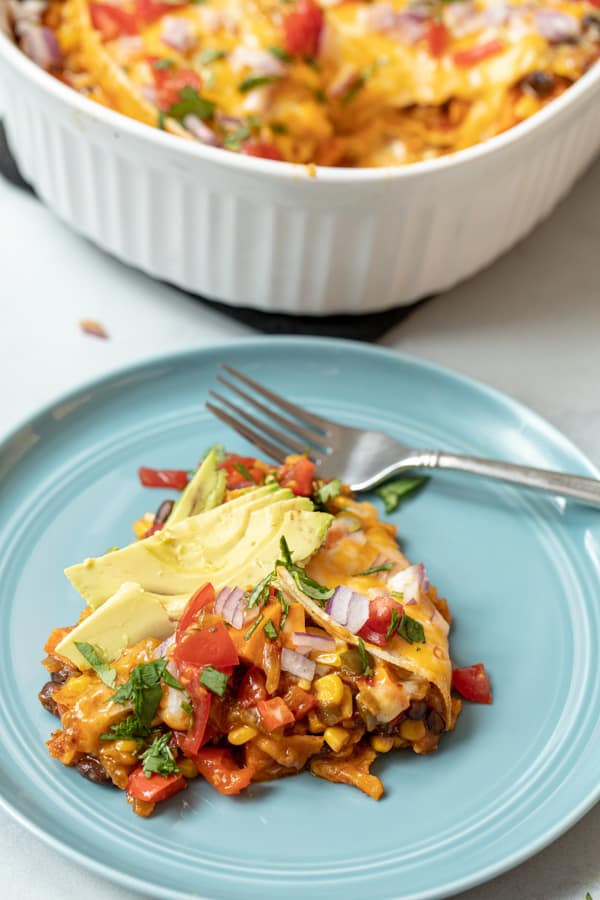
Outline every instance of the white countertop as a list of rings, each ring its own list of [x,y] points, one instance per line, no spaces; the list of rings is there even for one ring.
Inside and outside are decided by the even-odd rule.
[[[380,340],[383,345],[433,360],[477,378],[518,398],[555,424],[596,462],[600,462],[600,355],[597,348],[600,323],[600,161],[545,224],[501,260],[465,284],[421,306]],[[256,332],[199,302],[119,264],[67,230],[32,197],[0,180],[0,384],[4,385],[0,407],[0,435],[55,396],[85,380],[156,353],[201,346]],[[587,891],[600,900],[600,808],[598,804],[582,821],[549,848],[511,872],[460,897],[470,900],[584,900]],[[97,877],[61,858],[0,810],[0,880],[6,900],[82,900],[133,900],[134,894]],[[101,321],[111,336],[106,342],[82,334],[77,323],[85,317]]]

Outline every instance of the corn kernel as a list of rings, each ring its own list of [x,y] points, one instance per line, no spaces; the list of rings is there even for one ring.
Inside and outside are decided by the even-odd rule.
[[[113,746],[112,758],[124,765],[133,765],[137,760],[137,752],[138,746],[136,740],[116,740]]]
[[[229,742],[235,746],[239,746],[247,742],[257,735],[257,729],[250,726],[240,726],[229,732],[228,737]]]
[[[341,664],[340,655],[335,652],[324,652],[318,654],[313,657],[316,664],[339,668]]]
[[[194,778],[198,776],[198,770],[196,766],[191,759],[183,758],[177,760],[177,764],[179,769],[184,776],[189,779]]]
[[[333,705],[338,706],[342,704],[344,694],[343,689],[344,685],[338,675],[330,674],[317,679],[314,684],[314,692],[318,703],[324,705]]]
[[[393,740],[394,749],[403,749],[409,746],[409,742],[400,737],[396,736]]]
[[[327,727],[324,732],[324,736],[325,740],[329,746],[334,752],[339,752],[348,743],[350,736],[348,732],[344,729],[339,727]]]
[[[417,741],[422,739],[426,733],[426,728],[424,723],[419,720],[413,720],[407,719],[401,723],[399,731],[401,737],[410,741]]]
[[[348,685],[343,685],[343,696],[341,710],[341,715],[342,719],[350,719],[353,714],[353,698],[351,690]]]
[[[298,686],[302,689],[306,691],[310,691],[312,682],[307,680],[308,679],[299,679],[298,684]]]
[[[394,738],[391,736],[379,735],[375,735],[371,737],[370,741],[372,749],[379,753],[387,753],[394,747]]]
[[[134,522],[133,526],[133,530],[137,538],[139,539],[143,538],[146,533],[153,524],[154,522],[154,515],[150,513],[146,513],[144,516]]]
[[[314,711],[310,711],[308,715],[308,725],[310,733],[323,733],[325,729],[325,726],[318,716]]]

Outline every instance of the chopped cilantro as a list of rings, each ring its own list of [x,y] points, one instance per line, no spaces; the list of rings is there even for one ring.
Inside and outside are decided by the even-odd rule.
[[[340,494],[342,486],[340,479],[336,478],[321,485],[315,493],[315,499],[319,504],[324,505],[335,498]]]
[[[201,65],[206,65],[218,60],[223,59],[226,55],[225,51],[213,48],[207,48],[198,55],[198,63]]]
[[[293,61],[293,57],[282,48],[278,46],[269,46],[267,49],[271,54],[281,61],[286,63],[290,63]]]
[[[171,68],[174,64],[173,60],[166,58],[161,58],[154,61],[151,67],[156,70],[162,70],[166,69]]]
[[[252,625],[248,630],[244,636],[244,641],[249,640],[252,635],[264,618],[264,615],[261,613]]]
[[[140,756],[142,762],[145,775],[150,778],[152,774],[158,774],[164,776],[174,774],[180,771],[172,751],[168,744],[172,736],[169,731],[163,735],[155,738],[153,742]]]
[[[234,468],[248,481],[255,483],[255,480],[250,472],[244,464],[240,462],[235,462]]]
[[[395,599],[400,601],[404,599],[404,592],[392,591],[391,596]]]
[[[104,661],[92,644],[85,642],[74,642],[77,649],[98,675],[104,684],[111,688],[114,688],[116,679],[116,673],[105,660]]]
[[[269,75],[264,75],[262,76],[250,76],[243,80],[238,86],[238,90],[242,93],[246,93],[263,86],[279,80],[279,76]]]
[[[326,602],[334,594],[334,589],[327,588],[308,576],[303,568],[293,563],[290,550],[284,535],[280,541],[280,545],[283,558],[283,564],[295,582],[298,589],[324,607]]]
[[[158,111],[157,122],[157,127],[161,130],[165,130],[165,113],[161,110]]]
[[[111,699],[115,702],[122,704],[132,702],[134,715],[140,727],[140,731],[149,730],[158,709],[162,695],[161,681],[176,689],[183,691],[183,686],[167,670],[168,661],[163,657],[150,662],[141,664],[132,669],[128,681],[119,687]]]
[[[143,743],[150,734],[151,730],[148,726],[142,725],[135,715],[131,715],[122,721],[111,726],[109,731],[100,735],[100,740],[135,740],[139,743]]]
[[[425,643],[426,641],[424,629],[421,623],[404,613],[402,616],[398,629],[398,634],[410,643]]]
[[[247,603],[247,608],[250,609],[257,605],[264,605],[268,600],[270,584],[274,577],[274,572],[269,572],[259,583],[250,594]]]
[[[384,502],[386,514],[394,511],[404,497],[422,487],[429,479],[426,477],[417,477],[413,478],[400,478],[382,485],[376,492]]]
[[[278,122],[271,122],[270,125],[271,131],[275,134],[288,134],[288,127],[284,123]]]
[[[273,640],[277,638],[277,629],[273,623],[269,618],[263,627],[263,631],[270,640]]]
[[[391,562],[387,562],[380,565],[374,566],[363,571],[356,573],[354,577],[365,576],[373,574],[384,571],[388,571],[392,569],[394,564]]]
[[[181,704],[182,709],[189,714],[193,716],[193,707],[189,702],[185,701],[184,700]]]
[[[209,118],[213,115],[215,107],[213,103],[200,96],[197,90],[188,84],[179,91],[179,101],[172,105],[168,111],[169,116],[181,121],[188,115],[196,115],[199,119],[204,120]]]
[[[214,693],[221,697],[224,695],[228,682],[229,676],[210,665],[206,665],[203,669],[199,680],[201,685],[207,688]]]
[[[369,676],[373,674],[373,660],[371,655],[366,650],[363,640],[359,636],[358,641],[358,651],[360,658],[364,675]]]
[[[392,608],[391,621],[385,637],[386,641],[390,640],[399,623],[399,618],[397,610],[394,608]]]
[[[287,568],[293,567],[293,563],[290,550],[286,538],[282,535],[280,542],[280,548],[283,560],[283,565]]]
[[[282,607],[282,614],[280,624],[280,630],[283,630],[288,616],[290,607],[288,602],[285,598],[280,590],[277,590],[276,593],[277,598],[280,603]]]

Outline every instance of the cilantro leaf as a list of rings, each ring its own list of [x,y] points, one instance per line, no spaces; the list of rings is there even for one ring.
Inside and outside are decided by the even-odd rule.
[[[394,608],[392,608],[391,620],[390,625],[386,633],[385,640],[388,641],[390,640],[399,623],[399,618],[397,610]]]
[[[200,96],[197,90],[188,84],[179,91],[179,101],[173,104],[168,111],[166,115],[181,121],[188,115],[195,115],[201,120],[209,119],[214,114],[215,104]]]
[[[286,63],[290,63],[293,61],[293,57],[282,48],[278,46],[269,46],[267,49],[271,54],[281,61]]]
[[[163,657],[150,662],[141,664],[132,669],[128,681],[121,685],[112,698],[113,701],[122,704],[131,702],[134,714],[142,729],[149,729],[156,714],[162,697],[162,681],[180,690],[184,688],[167,671],[167,660]]]
[[[263,86],[274,82],[280,80],[280,76],[268,75],[262,76],[250,76],[243,80],[238,86],[238,90],[242,93],[246,93]]]
[[[111,726],[109,731],[100,735],[100,740],[115,740],[119,739],[126,740],[135,740],[142,744],[150,734],[151,729],[141,724],[135,715],[131,715],[122,721]]]
[[[428,477],[417,477],[413,478],[402,478],[391,481],[381,486],[376,492],[384,502],[386,513],[391,513],[397,508],[403,498],[409,494],[415,492],[425,484],[429,479]]]
[[[274,577],[275,572],[269,572],[253,590],[250,595],[247,602],[247,609],[250,609],[257,605],[264,605],[268,599],[270,584]]]
[[[360,658],[364,675],[369,676],[373,674],[373,659],[366,649],[363,640],[359,636],[358,641],[358,651]]]
[[[263,627],[263,630],[267,637],[271,640],[277,639],[277,630],[275,626],[269,618]]]
[[[210,665],[206,665],[203,669],[199,679],[200,684],[219,696],[223,696],[227,687],[229,676]]]
[[[74,642],[77,649],[98,675],[104,684],[111,688],[114,688],[116,679],[116,671],[110,667],[110,665],[102,659],[95,647],[91,644],[86,642]]]
[[[162,70],[166,69],[171,68],[174,64],[173,60],[166,58],[162,58],[155,60],[152,64],[152,68],[156,70]]]
[[[255,483],[255,479],[254,478],[248,469],[244,464],[240,462],[235,462],[234,468],[248,481]]]
[[[198,57],[198,61],[200,65],[206,65],[214,61],[222,59],[226,56],[226,53],[222,50],[211,48],[207,48],[200,53]]]
[[[140,756],[142,762],[145,775],[149,778],[153,774],[158,774],[164,776],[174,774],[180,771],[172,751],[168,744],[172,736],[169,731],[163,735],[155,738],[153,742]]]
[[[285,598],[280,590],[276,591],[277,598],[281,605],[282,609],[282,614],[280,622],[280,630],[283,630],[289,613],[290,606],[288,602]]]
[[[402,616],[398,629],[398,634],[410,643],[426,643],[425,632],[422,624],[405,613]]]
[[[321,485],[315,493],[315,500],[320,504],[324,506],[325,504],[334,499],[340,494],[342,487],[341,479],[336,478]]]
[[[239,150],[243,141],[247,140],[250,136],[250,131],[247,126],[244,125],[224,137],[224,145],[227,149],[234,150]],[[251,477],[249,480],[253,480]]]
[[[264,614],[261,613],[252,625],[244,635],[244,641],[248,641],[264,618]]]
[[[364,576],[373,574],[384,571],[390,571],[393,567],[393,562],[388,562],[367,569],[357,573],[355,573],[354,577]]]
[[[283,558],[283,562],[276,563],[276,567],[282,564],[287,570],[295,582],[299,590],[315,601],[324,606],[326,602],[334,594],[334,589],[330,589],[322,585],[307,575],[304,569],[293,563],[289,547],[284,535],[280,540],[280,546]]]

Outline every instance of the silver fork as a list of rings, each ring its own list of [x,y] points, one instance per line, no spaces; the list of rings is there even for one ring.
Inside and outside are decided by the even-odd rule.
[[[499,461],[432,450],[413,449],[405,446],[383,432],[359,429],[328,420],[296,405],[228,365],[221,366],[236,382],[217,374],[217,380],[242,399],[252,412],[213,391],[208,392],[221,404],[205,403],[212,413],[277,462],[282,463],[290,453],[306,453],[316,463],[318,476],[325,478],[338,477],[356,492],[368,490],[403,470],[432,469],[455,470],[578,499],[587,503],[600,505],[600,480]],[[275,425],[253,413],[258,411]],[[253,390],[251,395],[239,382]]]

